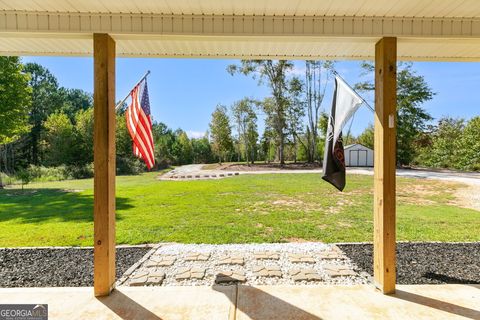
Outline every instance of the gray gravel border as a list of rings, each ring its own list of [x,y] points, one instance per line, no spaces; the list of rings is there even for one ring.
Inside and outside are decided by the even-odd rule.
[[[447,283],[458,284],[480,284],[480,242],[468,242],[458,243],[450,242],[446,243],[440,242],[397,242],[397,284],[443,284]],[[373,245],[370,243],[345,243],[347,244],[336,244],[357,266],[370,275],[373,275]]]
[[[0,249],[0,287],[72,287],[93,286],[93,248],[56,248]],[[147,245],[138,247],[125,247],[117,248],[116,253],[116,275],[118,279],[130,266],[143,257],[150,249]]]

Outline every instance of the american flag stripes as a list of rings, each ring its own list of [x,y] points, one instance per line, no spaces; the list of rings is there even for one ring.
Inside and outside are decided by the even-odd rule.
[[[126,120],[128,129],[133,142],[133,151],[136,157],[143,159],[148,169],[151,169],[155,163],[154,152],[154,147],[152,131],[152,122],[150,114],[150,106],[148,92],[147,80],[145,79],[133,89],[131,93],[132,102],[126,111]]]

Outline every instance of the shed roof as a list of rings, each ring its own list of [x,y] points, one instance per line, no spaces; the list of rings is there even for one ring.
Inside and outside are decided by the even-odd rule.
[[[119,56],[150,57],[210,57],[227,58],[372,59],[374,54],[374,44],[382,36],[398,36],[398,58],[406,60],[443,60],[476,61],[480,59],[480,1],[472,0],[401,0],[397,1],[369,0],[318,1],[314,0],[169,0],[84,0],[80,1],[60,0],[30,0],[16,1],[0,0],[0,54],[37,55],[75,55],[84,56],[92,54],[92,36],[93,32],[110,33],[117,42],[117,52]]]
[[[374,151],[372,149],[361,144],[357,143],[353,144],[350,144],[345,146],[344,149],[346,150],[352,148],[356,146],[359,146],[366,149]]]

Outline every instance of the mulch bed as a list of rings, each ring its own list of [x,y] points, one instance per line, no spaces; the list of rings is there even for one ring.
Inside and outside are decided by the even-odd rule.
[[[397,283],[402,284],[480,284],[480,242],[475,243],[397,243]],[[344,244],[338,245],[356,265],[371,275],[373,275],[373,248],[372,244]]]
[[[0,249],[0,287],[55,287],[59,286],[70,287],[93,286],[93,249],[67,248],[41,248],[39,249]],[[127,248],[117,248],[116,256],[116,271],[117,279],[132,265],[144,256],[151,249],[144,247],[129,247]]]

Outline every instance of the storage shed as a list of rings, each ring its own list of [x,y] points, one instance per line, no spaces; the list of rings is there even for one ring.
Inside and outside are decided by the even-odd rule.
[[[345,157],[345,165],[348,167],[373,167],[374,163],[374,154],[373,150],[360,144],[351,144],[344,147]]]

